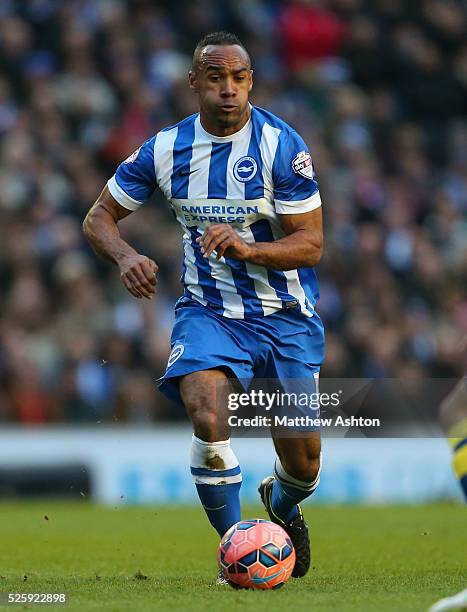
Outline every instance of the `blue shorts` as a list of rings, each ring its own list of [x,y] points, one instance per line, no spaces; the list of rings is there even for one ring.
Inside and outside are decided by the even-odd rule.
[[[230,371],[241,383],[245,391],[254,378],[278,380],[286,393],[290,388],[290,381],[298,380],[314,381],[324,357],[324,328],[321,320],[316,313],[311,317],[305,317],[297,309],[286,309],[267,316],[250,319],[235,319],[227,318],[187,297],[182,297],[177,303],[175,310],[176,319],[171,338],[172,349],[165,374],[159,381],[159,389],[170,399],[182,405],[178,387],[178,377],[198,371],[217,368]]]

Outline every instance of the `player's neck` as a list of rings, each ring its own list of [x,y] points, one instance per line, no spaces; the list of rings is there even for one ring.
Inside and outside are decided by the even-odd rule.
[[[221,137],[226,137],[231,136],[240,131],[246,124],[249,120],[251,115],[251,107],[248,105],[242,118],[235,124],[227,127],[221,125],[208,116],[200,108],[200,121],[202,126],[205,131],[214,136]]]

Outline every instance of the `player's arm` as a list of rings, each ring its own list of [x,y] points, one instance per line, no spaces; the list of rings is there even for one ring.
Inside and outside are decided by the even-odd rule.
[[[285,236],[273,241],[248,244],[227,224],[210,226],[198,240],[204,255],[208,256],[215,250],[218,258],[223,255],[261,265],[268,268],[286,271],[303,267],[312,267],[318,263],[322,255],[323,245],[323,233],[320,195],[314,174],[311,156],[302,138],[295,131],[287,132],[283,131],[280,136],[272,170],[272,176],[274,187],[274,207]]]
[[[279,215],[280,224],[286,236],[273,242],[257,243],[250,245],[251,251],[248,261],[270,268],[285,271],[305,267],[312,267],[318,264],[322,256],[323,250],[323,233],[322,214],[321,207],[310,212],[295,214]]]
[[[198,240],[203,254],[206,258],[215,250],[218,259],[224,255],[240,260],[246,261],[269,268],[283,271],[296,269],[302,267],[313,267],[320,261],[323,250],[323,232],[321,207],[312,211],[299,214],[284,214],[278,215],[285,236],[273,242],[259,242],[252,244],[248,244],[235,232],[231,226],[223,224],[210,226]]]
[[[119,267],[121,279],[125,287],[134,297],[151,299],[154,295],[156,282],[156,275],[158,268],[155,262],[147,257],[138,253],[126,242],[121,237],[118,222],[133,212],[123,207],[115,200],[106,186],[95,203],[89,211],[83,223],[83,231],[91,246],[98,255],[111,261]]]
[[[109,181],[97,200],[88,213],[83,224],[83,231],[95,252],[99,255],[113,262],[119,267],[122,282],[128,291],[137,298],[152,298],[155,290],[157,266],[154,261],[139,253],[123,240],[119,232],[118,223],[150,198],[156,187],[156,180],[154,166],[154,138],[151,138],[119,165],[115,174]]]

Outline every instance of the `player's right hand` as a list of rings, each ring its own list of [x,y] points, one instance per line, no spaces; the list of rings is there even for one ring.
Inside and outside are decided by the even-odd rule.
[[[120,274],[122,282],[128,291],[135,297],[139,299],[143,298],[152,299],[155,293],[155,288],[157,280],[156,276],[158,269],[157,263],[144,255],[136,254],[126,256],[119,261]]]

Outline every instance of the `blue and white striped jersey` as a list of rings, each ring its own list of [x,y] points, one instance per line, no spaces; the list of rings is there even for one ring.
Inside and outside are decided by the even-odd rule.
[[[312,267],[283,272],[227,257],[216,260],[215,253],[208,258],[203,258],[196,240],[210,224],[229,223],[247,243],[272,241],[284,236],[278,215],[304,213],[319,207],[321,202],[310,154],[302,138],[286,123],[263,109],[252,107],[251,118],[241,130],[230,136],[220,137],[209,134],[201,125],[199,114],[192,115],[174,126],[164,129],[148,140],[126,160],[120,164],[115,174],[108,182],[109,193],[125,208],[135,210],[152,195],[157,186],[162,190],[183,230],[184,256],[182,278],[186,295],[230,318],[240,319],[268,315],[284,308],[298,308],[306,316],[312,316],[318,293],[317,278]]]

